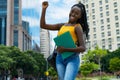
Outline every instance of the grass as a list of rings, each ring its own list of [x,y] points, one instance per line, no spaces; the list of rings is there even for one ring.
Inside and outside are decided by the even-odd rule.
[[[99,77],[93,77],[81,78],[76,78],[76,80],[100,80],[102,79],[98,76]],[[101,80],[110,80],[110,78],[114,78],[110,76],[106,76],[101,78],[103,79]]]

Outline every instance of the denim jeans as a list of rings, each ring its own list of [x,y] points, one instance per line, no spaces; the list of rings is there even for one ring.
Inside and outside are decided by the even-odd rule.
[[[58,74],[59,80],[75,80],[77,74],[79,69],[80,59],[79,58],[79,54],[76,53],[70,57],[63,60],[61,54],[57,54],[56,61],[56,65]]]

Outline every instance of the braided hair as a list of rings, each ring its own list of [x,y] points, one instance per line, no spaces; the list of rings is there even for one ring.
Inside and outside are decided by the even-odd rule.
[[[80,19],[78,19],[77,23],[81,24],[83,31],[86,35],[87,40],[88,39],[88,35],[89,29],[87,21],[86,12],[85,7],[80,1],[79,3],[72,6],[72,9],[75,5],[76,6],[81,9],[81,13],[82,15]]]

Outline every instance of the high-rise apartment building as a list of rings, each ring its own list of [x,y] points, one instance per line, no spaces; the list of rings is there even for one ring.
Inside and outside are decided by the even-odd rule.
[[[29,33],[29,23],[24,21],[22,21],[22,13],[21,15],[22,8],[21,1],[23,0],[0,0],[0,44],[3,44],[9,46],[16,46],[20,48],[20,49],[24,51],[25,50],[31,49],[31,37]]]
[[[44,56],[44,58],[47,58],[49,56],[50,52],[50,32],[49,31],[44,29],[40,29],[40,51]]]
[[[120,47],[120,0],[77,0],[80,1],[85,5],[86,9],[88,22],[90,30],[89,35],[89,48],[94,49],[94,46],[95,48],[97,44],[100,48],[105,49],[107,49],[111,51],[113,51]]]

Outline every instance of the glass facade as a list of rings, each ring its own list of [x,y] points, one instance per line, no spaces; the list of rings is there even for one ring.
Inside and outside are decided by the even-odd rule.
[[[2,44],[6,45],[6,23],[7,19],[6,21],[7,17],[7,0],[0,0],[0,44]]]
[[[14,41],[13,45],[18,47],[18,30],[14,30]]]
[[[22,21],[22,26],[25,31],[28,31],[26,32],[30,34],[29,24],[30,23],[26,21]]]
[[[19,23],[19,0],[14,0],[14,25],[18,25]]]

